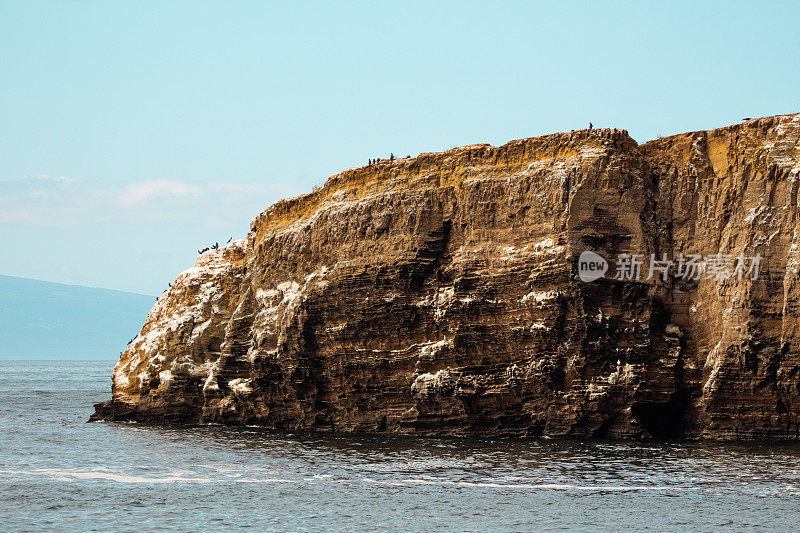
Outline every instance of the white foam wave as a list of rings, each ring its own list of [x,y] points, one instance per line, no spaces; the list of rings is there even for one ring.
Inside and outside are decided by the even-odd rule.
[[[39,469],[27,470],[0,470],[0,475],[13,475],[25,477],[48,477],[56,481],[68,482],[83,481],[108,481],[132,484],[207,483],[223,483],[227,482],[242,483],[294,483],[298,480],[267,477],[262,478],[242,477],[238,474],[227,476],[214,477],[186,474],[174,472],[159,476],[135,475],[116,472],[103,468],[84,470]]]
[[[646,485],[586,485],[555,483],[508,483],[437,480],[414,478],[402,480],[375,480],[364,477],[364,481],[372,483],[392,486],[413,485],[428,485],[507,489],[526,490],[567,490],[603,492],[650,491],[684,490],[686,488],[667,485],[652,486]]]
[[[438,478],[428,475],[405,478],[342,477],[323,474],[295,478],[275,477],[273,472],[259,471],[260,469],[247,469],[243,471],[228,467],[215,467],[203,472],[173,471],[158,475],[148,475],[115,471],[107,468],[100,467],[85,469],[42,468],[26,470],[16,470],[0,469],[0,477],[23,479],[34,477],[44,477],[61,482],[76,482],[91,481],[133,484],[186,484],[233,483],[266,484],[295,484],[299,483],[318,484],[357,484],[364,483],[387,486],[423,486],[532,491],[539,490],[594,492],[671,491],[708,490],[708,485],[694,478],[688,483],[677,484],[643,485],[563,483],[539,483],[527,482],[522,478],[514,476],[503,477],[501,481],[460,481]],[[800,494],[800,485],[786,484],[773,489],[753,488],[755,492],[763,491],[786,495]]]

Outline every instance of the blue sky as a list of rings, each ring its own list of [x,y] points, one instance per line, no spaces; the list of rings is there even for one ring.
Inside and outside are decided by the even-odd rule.
[[[277,199],[306,192],[339,170],[364,164],[369,157],[412,154],[479,142],[500,144],[512,139],[585,127],[589,123],[626,128],[640,143],[660,135],[721,126],[752,117],[799,111],[800,2],[618,2],[608,3],[560,2],[312,3],[272,2],[29,2],[0,0],[0,263],[0,274],[154,294],[194,261],[197,248],[245,235],[251,218]]]

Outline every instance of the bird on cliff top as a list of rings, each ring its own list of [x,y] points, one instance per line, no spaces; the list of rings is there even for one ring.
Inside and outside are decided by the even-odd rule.
[[[593,128],[593,125],[590,121],[588,129],[590,132]]]

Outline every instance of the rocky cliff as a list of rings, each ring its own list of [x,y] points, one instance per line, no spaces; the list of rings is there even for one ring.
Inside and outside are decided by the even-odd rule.
[[[475,145],[343,171],[308,195],[278,202],[255,218],[246,239],[203,253],[192,268],[180,274],[150,312],[139,335],[122,354],[113,374],[113,400],[96,406],[95,419],[166,420],[260,425],[281,428],[482,436],[669,437],[724,439],[800,439],[800,245],[797,198],[800,169],[800,114],[756,119],[716,130],[682,134],[638,145],[623,129],[582,130],[510,142],[503,146]],[[607,273],[595,281],[581,281],[578,257],[587,250],[609,260]],[[653,259],[668,261],[673,270],[652,272]],[[642,259],[640,277],[637,264],[626,270],[626,257]],[[686,273],[694,257],[705,266]]]

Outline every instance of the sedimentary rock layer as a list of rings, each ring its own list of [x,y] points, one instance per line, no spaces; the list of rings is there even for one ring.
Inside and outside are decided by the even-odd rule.
[[[343,171],[308,195],[278,202],[255,218],[246,239],[204,253],[157,301],[139,335],[122,354],[113,373],[113,400],[99,405],[93,418],[255,424],[279,428],[485,436],[668,437],[723,439],[800,439],[800,388],[798,187],[800,168],[800,114],[750,120],[734,126],[673,136],[639,145],[622,129],[581,130],[510,142],[503,146],[475,145]],[[759,271],[688,276],[648,274],[650,256],[657,258],[760,257]],[[581,281],[577,258],[588,250],[610,260],[609,271],[594,282]],[[644,258],[641,277],[619,275],[621,253]]]

